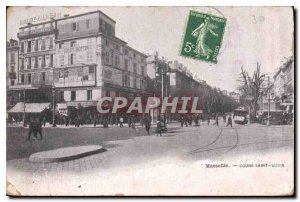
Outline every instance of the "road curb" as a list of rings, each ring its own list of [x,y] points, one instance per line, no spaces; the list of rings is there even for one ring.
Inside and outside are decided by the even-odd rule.
[[[62,148],[51,150],[39,152],[30,155],[29,160],[30,162],[39,163],[46,163],[59,162],[73,160],[91,155],[102,152],[106,151],[102,146],[98,145],[88,145],[86,146],[64,147]]]

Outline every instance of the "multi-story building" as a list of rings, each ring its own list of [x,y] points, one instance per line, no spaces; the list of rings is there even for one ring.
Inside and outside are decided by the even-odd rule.
[[[54,71],[54,83],[58,102],[65,103],[67,106],[74,107],[79,105],[84,106],[94,106],[100,97],[132,96],[141,95],[143,94],[147,70],[146,69],[146,55],[132,48],[125,42],[115,36],[115,21],[100,11],[96,11],[72,16],[66,15],[62,18],[57,20],[57,24],[56,57],[57,64]]]
[[[19,53],[19,48],[18,41],[14,40],[15,39],[10,39],[10,41],[6,43],[6,85],[7,89],[16,85],[17,85],[18,81],[18,77],[19,67],[18,63]],[[18,95],[8,90],[7,93],[7,108],[10,108],[15,105],[18,99]]]
[[[228,94],[235,102],[239,103],[240,101],[240,94],[235,92],[229,92]]]
[[[293,81],[294,75],[294,61],[293,57],[290,57],[283,64],[275,74],[273,77],[274,81],[273,87],[274,95],[275,99],[280,103],[282,109],[286,108],[287,110],[291,110],[293,109],[294,97],[294,79]]]
[[[30,23],[25,26],[20,28],[20,32],[18,34],[20,48],[19,61],[19,70],[18,85],[14,87],[14,90],[26,90],[26,102],[46,102],[51,100],[52,73],[55,62],[55,48],[54,44],[56,32],[56,24],[54,20],[50,21],[44,22],[36,24],[30,24]]]
[[[18,80],[18,74],[19,68],[18,64],[19,52],[19,48],[18,41],[14,40],[15,39],[10,39],[10,41],[6,43],[7,47],[6,46],[7,51],[6,56],[7,56],[6,61],[6,66],[7,78],[6,85],[9,86],[13,86],[17,84]]]

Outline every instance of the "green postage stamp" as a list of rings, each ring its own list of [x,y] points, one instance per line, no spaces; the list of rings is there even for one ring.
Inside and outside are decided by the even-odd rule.
[[[191,57],[197,59],[203,60],[214,63],[217,63],[217,57],[221,46],[222,40],[224,34],[226,22],[226,18],[219,17],[194,11],[190,11],[188,22],[181,51],[181,56]]]

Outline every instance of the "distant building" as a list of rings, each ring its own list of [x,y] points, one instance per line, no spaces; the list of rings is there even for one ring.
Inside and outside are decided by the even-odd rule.
[[[235,92],[229,92],[228,95],[232,98],[233,98],[235,102],[240,103],[240,94]]]
[[[11,38],[9,42],[7,42],[6,51],[7,51],[6,56],[6,66],[7,78],[6,85],[9,86],[13,86],[17,84],[18,82],[18,77],[19,67],[18,63],[19,53],[19,45],[17,40],[12,39]]]
[[[18,61],[19,55],[19,46],[18,41],[14,40],[15,39],[10,39],[10,41],[6,43],[6,86],[8,90],[10,88],[8,87],[14,86],[18,84],[19,72],[19,65]],[[7,91],[7,107],[10,108],[18,101],[18,95],[9,91]]]
[[[293,81],[294,75],[294,61],[293,57],[291,57],[287,59],[287,60],[279,69],[275,74],[273,78],[274,80],[274,96],[276,100],[280,103],[281,107],[281,109],[292,110],[293,110],[294,100],[294,79]]]

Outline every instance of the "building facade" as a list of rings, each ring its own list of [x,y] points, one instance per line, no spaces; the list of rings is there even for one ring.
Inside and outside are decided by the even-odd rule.
[[[18,62],[19,54],[19,46],[18,41],[14,40],[15,39],[10,39],[10,41],[6,43],[6,88],[8,89],[18,84],[19,72],[19,66]],[[8,109],[12,107],[17,103],[18,99],[18,95],[8,90],[7,93],[7,102],[6,104]]]
[[[115,21],[100,11],[91,12],[73,16],[66,15],[62,18],[57,20],[57,36],[55,48],[57,65],[54,70],[53,79],[56,91],[57,101],[71,107],[75,107],[79,104],[86,107],[95,106],[96,102],[102,97],[133,96],[142,95],[145,88],[146,72],[146,55],[132,48],[125,42],[115,36]]]
[[[53,69],[55,65],[55,49],[56,25],[55,20],[45,22],[36,24],[30,24],[30,23],[25,26],[20,28],[20,30],[18,34],[20,50],[19,59],[19,68],[18,85],[14,86],[11,90],[20,91],[27,91],[21,95],[25,97],[25,101],[34,103],[37,102],[49,102],[51,99],[51,92],[53,73]],[[24,97],[20,100],[24,101]]]
[[[6,59],[6,66],[7,78],[6,85],[9,86],[13,86],[17,84],[18,82],[18,77],[19,67],[18,63],[19,53],[19,45],[17,40],[12,39],[11,38],[9,42],[7,42],[6,53],[7,58]]]
[[[273,77],[274,80],[273,87],[272,91],[274,91],[274,99],[278,102],[280,106],[279,108],[291,111],[293,110],[294,102],[294,79],[293,81],[294,75],[294,61],[293,57],[290,57],[283,64],[275,74]]]

